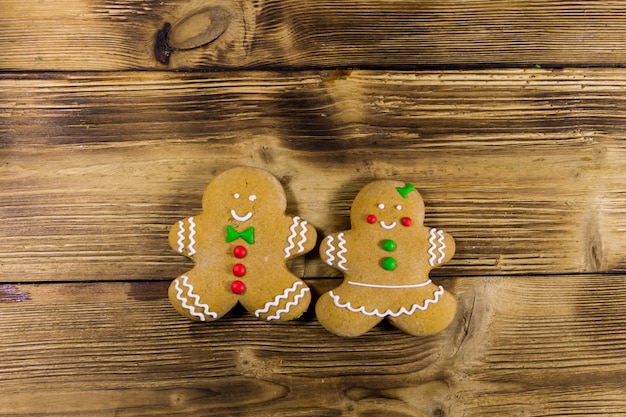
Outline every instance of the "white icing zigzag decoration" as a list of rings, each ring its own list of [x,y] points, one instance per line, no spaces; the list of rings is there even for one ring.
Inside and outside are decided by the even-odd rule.
[[[179,230],[177,234],[177,235],[179,239],[177,240],[178,246],[178,252],[182,254],[182,253],[184,249],[184,236],[185,230],[184,223],[182,220],[178,222]]]
[[[337,236],[338,242],[339,240],[338,246],[340,250],[336,254],[339,259],[340,259],[336,266],[346,271],[349,269],[345,266],[347,259],[343,255],[348,251],[345,247],[346,241],[344,238],[344,233],[342,232]],[[329,266],[334,266],[335,257],[333,254],[337,248],[333,245],[334,239],[332,236],[327,236],[327,243],[329,247],[325,252],[325,253],[328,258],[326,262]]]
[[[188,217],[189,227],[189,243],[187,249],[189,252],[187,256],[191,257],[196,253],[195,246],[196,242],[194,238],[196,231],[195,229],[196,225],[194,221],[194,217]],[[178,252],[182,254],[185,248],[185,243],[184,245],[186,231],[185,224],[183,220],[178,222],[179,230],[177,233],[178,238],[177,242],[178,246]]]
[[[326,261],[327,265],[333,266],[333,261],[334,263],[335,258],[333,254],[336,248],[335,247],[332,243],[335,239],[331,236],[327,236],[327,243],[329,247],[326,251],[325,253],[328,258]]]
[[[307,225],[307,221],[300,221],[300,217],[297,216],[293,218],[293,223],[290,227],[290,231],[291,233],[288,239],[289,246],[285,248],[285,258],[287,258],[291,255],[291,251],[295,248],[296,244],[295,245],[294,240],[297,236],[301,237],[297,244],[299,250],[295,253],[300,253],[305,250],[304,245],[308,240],[305,235],[308,229],[306,225]],[[299,234],[295,231],[299,225],[301,229]]]
[[[193,256],[196,252],[195,248],[194,247],[196,242],[194,238],[196,232],[195,229],[196,224],[195,226],[194,218],[190,216],[188,220],[190,224],[190,231],[189,238],[190,242],[188,246],[189,252],[188,256]]]
[[[433,294],[434,298],[425,300],[423,305],[413,304],[409,311],[405,307],[401,307],[398,311],[394,312],[387,310],[381,313],[376,309],[369,311],[363,306],[356,308],[352,307],[351,303],[349,302],[342,304],[339,296],[330,291],[329,295],[333,298],[335,306],[339,308],[345,308],[352,312],[359,313],[369,316],[375,316],[380,318],[384,318],[388,316],[394,317],[398,317],[403,314],[412,315],[418,310],[426,311],[430,304],[435,304],[439,301],[439,297],[444,293],[443,287],[439,285],[439,289]]]
[[[337,265],[340,268],[346,271],[348,270],[348,268],[344,266],[347,261],[347,260],[343,255],[348,251],[345,247],[346,241],[343,236],[345,236],[343,232],[338,235],[339,244],[338,245],[340,249],[341,250],[337,253],[337,257],[342,260],[340,260]]]
[[[291,292],[295,292],[297,287],[304,284],[300,281],[295,281],[292,287],[285,289],[283,293],[275,297],[273,301],[268,302],[264,305],[263,309],[259,309],[254,312],[255,316],[258,317],[262,314],[269,312],[270,308],[279,306],[281,300],[286,300]],[[295,296],[293,301],[288,303],[283,309],[277,311],[275,315],[267,317],[267,321],[268,320],[278,319],[283,312],[288,312],[291,307],[298,304],[299,300],[303,297],[306,292],[310,291],[308,287],[306,287],[301,290],[299,294]]]
[[[290,228],[291,233],[287,240],[289,244],[285,249],[285,258],[289,257],[291,249],[295,248],[295,245],[293,241],[296,235],[296,231],[295,230],[298,224],[298,218],[297,216],[293,218],[293,223]]]
[[[305,249],[304,247],[304,243],[306,243],[307,239],[305,235],[308,229],[306,225],[307,225],[307,221],[303,221],[301,224],[302,229],[299,235],[300,236],[300,240],[298,243],[298,253],[302,253]]]
[[[444,250],[446,246],[444,242],[444,236],[443,232],[440,230],[438,232],[439,237],[438,241],[440,245],[438,250],[440,254],[440,256],[437,260],[439,264],[442,262],[445,257],[445,253]]]
[[[177,292],[176,298],[181,302],[183,308],[189,311],[192,316],[198,317],[202,322],[207,320],[206,315],[216,319],[218,315],[214,312],[211,312],[208,305],[200,302],[200,297],[196,294],[193,293],[193,286],[188,283],[188,276],[182,274],[182,285],[187,288],[187,299],[183,295],[183,289],[179,286],[180,282],[178,279],[174,281],[175,288]],[[187,304],[190,298],[194,298],[193,306]],[[200,312],[195,312],[195,307],[199,308],[204,310],[204,314]]]
[[[279,319],[281,314],[289,311],[291,307],[292,307],[298,304],[300,300],[304,297],[306,293],[310,291],[311,290],[307,287],[301,289],[300,293],[294,297],[293,301],[290,302],[286,304],[286,306],[282,309],[278,310],[275,315],[267,317],[268,322],[270,320]]]
[[[442,231],[432,228],[430,231],[430,235],[429,242],[431,246],[428,251],[430,255],[429,264],[430,266],[434,266],[436,261],[437,263],[441,263],[445,257],[445,253],[444,250],[446,246],[444,242],[444,235]],[[440,255],[437,259],[435,252],[436,248]],[[434,241],[438,236],[437,242]]]

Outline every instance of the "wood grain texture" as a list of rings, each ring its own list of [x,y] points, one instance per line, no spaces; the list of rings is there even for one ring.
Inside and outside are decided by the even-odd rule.
[[[3,53],[0,70],[99,70],[189,68],[319,68],[350,67],[395,69],[428,66],[483,65],[529,67],[539,63],[545,66],[619,66],[625,62],[626,24],[622,17],[626,12],[626,4],[618,1],[497,0],[435,1],[339,1],[263,0],[252,2],[241,0],[178,0],[163,2],[132,0],[70,0],[38,1],[4,0],[0,13],[0,47]],[[165,54],[168,28],[172,30],[169,52]],[[225,13],[205,13],[220,7]],[[168,60],[167,68],[156,59]]]
[[[96,74],[0,75],[0,200],[0,237],[0,277],[4,282],[172,279],[190,265],[167,246],[167,230],[176,220],[199,212],[203,189],[216,173],[238,164],[264,167],[279,178],[288,192],[289,211],[311,221],[322,235],[349,228],[348,208],[362,185],[377,178],[399,178],[413,182],[422,193],[427,206],[426,224],[448,230],[457,240],[456,258],[433,274],[449,275],[595,272],[624,271],[625,232],[623,179],[624,175],[624,70],[504,70],[429,72],[378,72],[374,71],[282,73],[110,73]],[[337,276],[314,255],[294,262],[295,273],[307,277]]]
[[[434,1],[174,0],[3,0],[0,9],[0,276],[0,416],[173,416],[376,417],[626,416],[626,256],[626,123],[626,69],[626,3],[617,1],[495,0]],[[237,165],[260,166],[277,176],[288,192],[289,210],[316,225],[319,237],[348,228],[350,203],[360,188],[373,179],[391,178],[412,181],[426,199],[426,225],[439,227],[455,236],[458,251],[452,261],[430,274],[460,300],[456,319],[446,331],[429,338],[413,338],[384,323],[357,339],[340,338],[325,331],[313,315],[315,299],[340,283],[336,271],[323,264],[315,253],[294,260],[290,267],[312,287],[312,308],[298,321],[280,324],[257,321],[240,306],[210,325],[188,322],[176,312],[167,299],[168,283],[192,265],[167,246],[168,228],[178,220],[199,213],[203,189],[218,172]]]
[[[507,278],[481,277],[442,280],[461,300],[457,319],[447,331],[430,338],[413,338],[383,323],[359,339],[339,338],[325,331],[310,313],[296,323],[270,324],[255,319],[239,308],[212,324],[193,324],[178,315],[168,303],[164,282],[44,284],[2,286],[0,293],[25,294],[27,299],[0,302],[1,317],[0,412],[3,416],[104,416],[203,415],[342,416],[389,416],[624,415],[623,379],[626,371],[625,290],[626,276],[570,275],[547,281],[544,276]],[[316,296],[339,283],[331,280],[309,280]]]

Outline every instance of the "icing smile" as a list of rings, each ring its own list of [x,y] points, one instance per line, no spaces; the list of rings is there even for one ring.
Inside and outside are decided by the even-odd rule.
[[[383,221],[380,221],[380,224],[384,229],[389,230],[393,229],[396,225],[398,223],[394,222],[390,223],[391,224],[387,224]]]
[[[235,211],[234,209],[231,209],[230,213],[233,218],[238,221],[244,222],[248,220],[252,217],[253,213],[251,211],[247,213],[243,216],[239,216]]]

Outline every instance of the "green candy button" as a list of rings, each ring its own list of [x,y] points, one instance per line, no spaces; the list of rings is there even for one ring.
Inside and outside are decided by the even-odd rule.
[[[384,240],[382,243],[382,248],[386,251],[390,252],[395,250],[396,248],[396,243],[392,240]]]
[[[382,259],[382,265],[383,269],[390,271],[393,271],[397,266],[396,260],[394,258],[390,257],[386,257]]]

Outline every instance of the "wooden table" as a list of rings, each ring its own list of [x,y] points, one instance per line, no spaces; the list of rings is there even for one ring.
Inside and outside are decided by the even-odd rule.
[[[0,401],[1,416],[485,416],[626,415],[626,76],[626,3],[617,1],[494,0],[432,1],[56,0],[52,1],[4,0],[0,9]],[[167,299],[167,285],[192,265],[168,247],[167,232],[176,220],[199,212],[203,189],[217,173],[237,165],[257,166],[272,172],[287,189],[290,210],[313,223],[321,236],[348,228],[350,203],[361,186],[374,179],[395,178],[414,182],[427,202],[426,224],[451,232],[458,245],[454,260],[430,274],[457,296],[460,306],[455,322],[441,335],[413,338],[384,323],[360,338],[341,338],[324,331],[311,311],[297,322],[275,325],[257,320],[239,307],[214,324],[194,324],[177,315]],[[313,253],[290,265],[312,288],[315,297],[339,284],[341,277]]]

